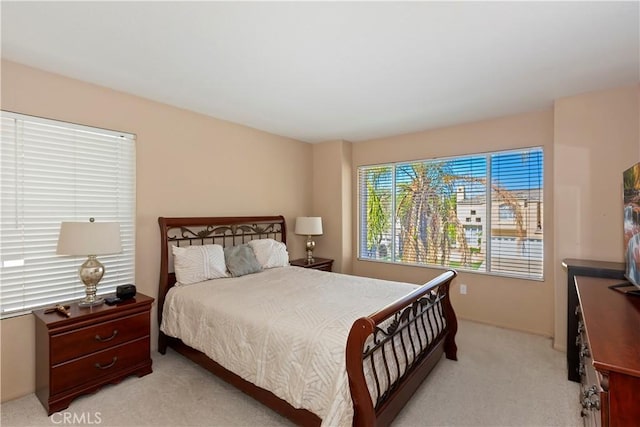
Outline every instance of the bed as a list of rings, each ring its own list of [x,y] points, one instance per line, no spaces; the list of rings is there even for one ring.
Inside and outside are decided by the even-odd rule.
[[[456,275],[455,270],[446,271],[422,286],[364,278],[282,265],[272,268],[261,260],[265,269],[239,277],[219,277],[186,285],[176,280],[174,252],[179,255],[184,248],[221,246],[225,251],[252,245],[286,247],[286,224],[283,216],[258,216],[254,217],[223,217],[159,218],[161,237],[161,267],[158,297],[159,353],[165,354],[168,346],[299,425],[347,425],[366,426],[389,425],[444,354],[448,359],[457,360],[456,334],[457,321],[449,296],[450,283]]]

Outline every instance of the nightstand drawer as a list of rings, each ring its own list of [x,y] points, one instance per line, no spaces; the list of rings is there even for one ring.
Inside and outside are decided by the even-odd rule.
[[[70,332],[51,336],[50,344],[51,364],[55,365],[78,357],[115,346],[142,337],[149,334],[150,322],[149,314],[144,312],[135,315],[92,325]]]
[[[149,336],[95,353],[52,367],[51,372],[50,386],[52,395],[97,379],[117,374],[122,371],[149,360],[150,342]]]

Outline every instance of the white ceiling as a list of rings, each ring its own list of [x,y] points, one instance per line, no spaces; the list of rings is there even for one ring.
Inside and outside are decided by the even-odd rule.
[[[639,82],[640,2],[171,2],[1,2],[2,57],[21,63],[303,141],[315,142],[339,139],[359,141],[551,107],[555,98]]]

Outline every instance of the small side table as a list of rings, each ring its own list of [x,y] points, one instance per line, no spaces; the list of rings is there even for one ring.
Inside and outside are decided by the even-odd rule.
[[[333,259],[319,258],[315,257],[313,262],[308,263],[306,258],[302,258],[290,261],[290,265],[299,267],[308,268],[325,271],[332,272],[332,265],[334,261]]]
[[[154,299],[139,293],[133,298],[122,302],[114,306],[104,305],[93,307],[81,308],[75,303],[70,304],[70,317],[41,310],[34,311],[36,330],[36,394],[49,415],[67,408],[73,399],[83,394],[93,393],[104,385],[117,383],[129,375],[143,376],[152,372],[152,361],[150,355],[150,312]]]

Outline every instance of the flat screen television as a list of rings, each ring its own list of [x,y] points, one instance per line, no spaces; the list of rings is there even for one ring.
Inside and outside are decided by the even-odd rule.
[[[625,278],[636,288],[631,288],[625,291],[625,293],[636,295],[640,295],[640,162],[623,172],[624,224],[624,246],[625,262],[626,266],[625,271]]]

